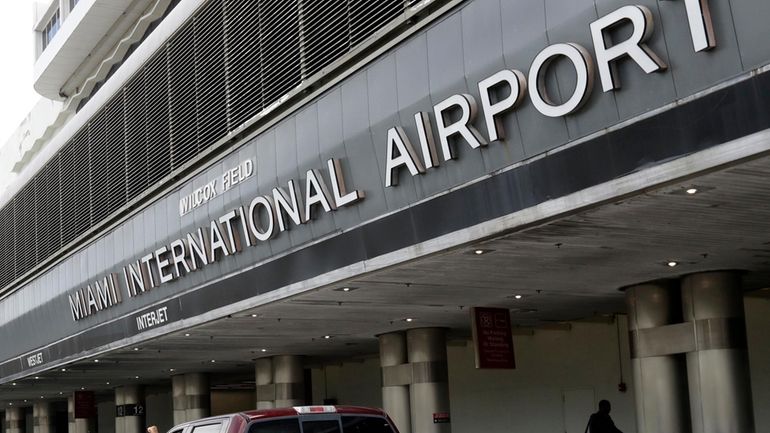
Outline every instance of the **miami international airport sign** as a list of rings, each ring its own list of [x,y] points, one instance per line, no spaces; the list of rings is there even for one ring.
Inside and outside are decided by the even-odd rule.
[[[214,220],[206,227],[201,227],[172,242],[146,254],[137,260],[124,266],[121,275],[113,273],[68,295],[69,306],[73,320],[77,321],[122,303],[124,298],[134,298],[163,284],[168,283],[217,261],[242,251],[244,247],[253,247],[268,241],[289,228],[289,221],[298,226],[312,220],[314,213],[319,207],[328,213],[352,204],[364,198],[364,193],[356,189],[348,193],[340,160],[330,159],[327,163],[329,176],[328,183],[319,169],[307,170],[303,195],[294,179],[289,181],[287,187],[273,187],[271,193],[254,198],[249,205],[233,209]],[[222,175],[223,182],[231,186],[249,176],[253,173],[253,160],[247,160]],[[207,183],[213,190],[199,194],[197,190],[180,202],[180,214],[202,204],[199,199],[207,201],[216,194],[216,181]],[[153,323],[163,318],[158,316],[146,318]]]
[[[429,169],[439,167],[441,159],[447,161],[458,157],[449,140],[459,138],[474,149],[483,148],[490,142],[503,139],[505,134],[499,117],[521,105],[527,94],[537,110],[545,116],[558,117],[574,114],[587,101],[592,89],[597,68],[604,92],[621,87],[613,68],[617,61],[630,59],[647,73],[663,71],[668,67],[646,44],[653,33],[654,25],[652,13],[645,6],[625,6],[591,23],[590,28],[594,46],[595,60],[586,48],[574,43],[559,43],[546,47],[534,59],[527,76],[518,70],[502,70],[478,83],[482,114],[487,133],[487,139],[472,126],[478,115],[478,105],[475,98],[468,94],[452,95],[433,107],[434,129],[429,112],[415,113],[420,155],[401,126],[388,129],[385,168],[385,187],[397,185],[399,169],[406,168],[412,176],[423,174]],[[233,209],[202,227],[125,265],[120,273],[112,273],[67,295],[73,321],[78,321],[175,280],[221,259],[265,242],[289,229],[290,222],[298,226],[311,221],[318,207],[329,213],[364,199],[364,192],[354,189],[348,193],[340,160],[327,160],[328,182],[320,170],[307,170],[303,191],[293,179],[285,187],[275,186],[269,194],[256,197],[248,205]],[[180,200],[179,208],[181,217],[253,175],[255,162],[249,158]],[[717,46],[706,0],[684,0],[694,51],[700,52]],[[555,103],[546,90],[545,81],[550,66],[558,58],[564,58],[574,67],[577,77],[575,89],[565,103]],[[611,42],[608,32],[626,22],[632,25],[631,35],[625,41]],[[508,97],[492,98],[505,89]],[[459,113],[459,120],[449,120],[451,114]]]

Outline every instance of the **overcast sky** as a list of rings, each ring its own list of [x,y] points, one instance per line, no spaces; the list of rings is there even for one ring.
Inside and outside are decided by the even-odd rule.
[[[9,137],[39,99],[40,97],[32,88],[33,44],[32,28],[33,24],[33,0],[11,0],[3,2],[3,10],[0,14],[0,63],[0,127],[0,146],[4,145]]]

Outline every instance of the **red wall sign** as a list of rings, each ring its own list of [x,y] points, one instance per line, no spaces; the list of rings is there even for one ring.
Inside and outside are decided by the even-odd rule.
[[[94,391],[76,391],[74,394],[74,414],[75,418],[96,418],[96,408]]]
[[[515,369],[515,363],[510,314],[509,309],[501,308],[475,307],[471,309],[473,337],[475,349],[476,368],[483,369]]]
[[[451,422],[450,415],[448,412],[442,412],[440,413],[433,413],[433,423],[436,424],[442,424],[449,423]]]

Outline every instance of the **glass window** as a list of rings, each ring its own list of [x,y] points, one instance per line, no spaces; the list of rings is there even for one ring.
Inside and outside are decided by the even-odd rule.
[[[221,427],[221,423],[217,423],[215,424],[211,424],[201,425],[193,427],[192,433],[220,433]]]
[[[296,418],[291,418],[287,419],[283,419],[268,421],[257,422],[251,425],[249,429],[249,433],[300,433],[299,423]]]
[[[47,24],[45,28],[42,33],[43,50],[47,47],[54,36],[59,30],[60,24],[59,10],[57,9]]]
[[[303,421],[302,425],[304,433],[340,433],[340,429],[339,420],[333,420],[304,421]]]
[[[362,416],[342,416],[343,433],[393,433],[391,426],[385,418],[372,416],[368,417]]]
[[[77,4],[78,4],[79,0],[69,0],[69,5],[71,11]]]

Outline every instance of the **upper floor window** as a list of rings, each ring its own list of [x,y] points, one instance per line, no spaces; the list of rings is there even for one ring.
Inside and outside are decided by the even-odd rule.
[[[54,36],[60,28],[60,13],[58,8],[46,25],[42,33],[43,50],[47,47]],[[70,0],[71,2],[74,1],[76,2],[76,0]]]
[[[69,9],[70,11],[76,6],[79,1],[80,0],[69,0]]]

